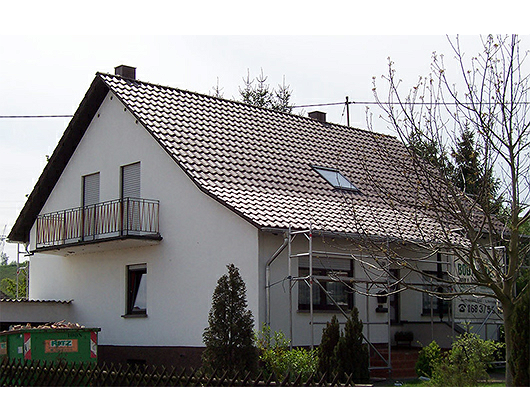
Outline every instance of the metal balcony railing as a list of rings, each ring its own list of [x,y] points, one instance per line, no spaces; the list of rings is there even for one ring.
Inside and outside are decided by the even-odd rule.
[[[75,243],[126,237],[159,237],[159,201],[155,200],[132,198],[126,198],[99,203],[92,205],[54,212],[38,216],[36,228],[36,248],[66,246]]]

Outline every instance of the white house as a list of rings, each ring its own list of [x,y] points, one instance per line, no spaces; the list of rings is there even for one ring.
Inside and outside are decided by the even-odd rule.
[[[406,152],[395,138],[326,122],[324,113],[310,113],[310,118],[262,109],[240,103],[136,80],[134,67],[119,66],[115,75],[98,73],[45,168],[9,236],[9,240],[30,244],[30,300],[68,302],[68,320],[99,329],[99,360],[198,365],[213,289],[229,263],[237,265],[246,284],[249,309],[253,312],[257,329],[264,323],[284,332],[296,346],[319,345],[323,326],[335,313],[341,322],[354,305],[359,309],[368,342],[382,346],[393,344],[395,331],[413,331],[415,340],[427,344],[433,338],[448,346],[458,321],[445,310],[439,318],[437,302],[424,293],[409,291],[378,298],[376,293],[392,291],[392,279],[405,275],[395,268],[386,267],[356,241],[360,230],[377,238],[400,238],[401,253],[415,257],[420,255],[412,245],[421,237],[417,224],[396,211],[377,195],[367,173],[391,183],[397,194],[407,194],[407,177],[379,157],[377,145],[384,141],[398,159],[405,159]],[[453,264],[446,255],[424,261],[425,271],[443,276]],[[482,318],[476,320],[485,334],[496,335],[496,327]],[[315,281],[311,293],[306,281],[310,273]],[[421,275],[415,274],[418,284],[425,284]],[[425,220],[425,226],[435,226],[435,221]]]

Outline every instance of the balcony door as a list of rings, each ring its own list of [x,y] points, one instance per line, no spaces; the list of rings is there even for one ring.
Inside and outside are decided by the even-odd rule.
[[[95,173],[89,175],[83,176],[83,181],[82,214],[81,213],[82,221],[82,235],[83,239],[95,239],[97,231],[97,205],[100,201],[100,173]]]
[[[126,232],[130,231],[135,232],[141,231],[140,205],[141,201],[140,178],[141,171],[140,162],[139,162],[121,167],[121,197],[123,204],[123,227]]]
[[[100,191],[100,173],[95,173],[83,177],[83,207],[93,205],[99,203]]]

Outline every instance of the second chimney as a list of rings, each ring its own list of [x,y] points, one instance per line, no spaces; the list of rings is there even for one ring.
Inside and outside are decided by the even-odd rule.
[[[130,79],[135,79],[136,77],[136,68],[134,67],[129,66],[125,65],[122,65],[115,67],[115,75]]]
[[[315,111],[308,113],[309,117],[318,121],[322,122],[326,122],[326,113],[319,111]]]

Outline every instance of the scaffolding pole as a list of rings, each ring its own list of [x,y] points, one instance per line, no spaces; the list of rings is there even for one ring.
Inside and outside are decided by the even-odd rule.
[[[314,325],[323,323],[314,321],[313,285],[315,282],[315,277],[313,274],[313,255],[318,254],[335,257],[345,257],[352,258],[351,254],[321,251],[317,251],[313,249],[313,233],[312,226],[307,230],[301,230],[295,231],[289,225],[287,246],[288,252],[289,305],[289,329],[290,347],[292,350],[293,342],[293,317],[292,288],[300,281],[305,281],[309,288],[309,304],[311,336],[311,341],[310,348],[314,349],[315,342],[314,331]],[[380,284],[390,288],[390,278],[388,272],[385,280],[380,282],[368,281],[366,283],[367,292],[366,295],[366,301],[367,335],[362,334],[363,338],[378,357],[379,357],[385,362],[386,366],[381,368],[371,367],[369,369],[387,369],[391,370],[391,327],[390,304],[388,300],[387,320],[382,322],[370,322],[369,307],[369,292],[370,284]],[[388,360],[383,356],[370,340],[370,324],[386,325],[388,330]],[[309,263],[309,272],[307,277],[293,277],[292,258],[308,257]],[[297,235],[302,235],[308,240],[308,252],[298,253],[294,254],[292,244]],[[330,300],[347,319],[348,316],[326,289],[318,282],[316,282]]]

